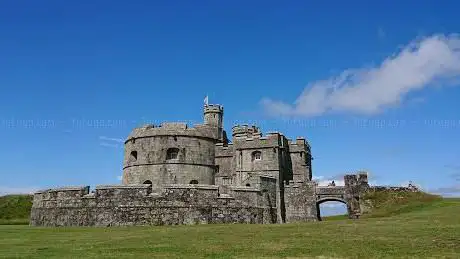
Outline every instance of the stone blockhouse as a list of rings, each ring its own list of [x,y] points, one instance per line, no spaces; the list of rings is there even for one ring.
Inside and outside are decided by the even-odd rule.
[[[204,123],[191,127],[183,123],[164,123],[160,125],[147,125],[134,129],[125,141],[122,185],[97,186],[93,193],[89,193],[89,187],[67,187],[40,191],[35,193],[31,215],[31,225],[60,226],[85,226],[146,225],[217,223],[283,223],[319,220],[319,203],[331,200],[347,203],[350,218],[358,218],[360,214],[360,197],[368,187],[366,173],[345,176],[345,186],[319,186],[312,178],[312,160],[311,147],[305,138],[301,137],[291,140],[279,132],[270,132],[264,135],[257,126],[243,125],[232,126],[232,142],[227,137],[223,123],[224,108],[220,105],[205,104],[204,109]]]

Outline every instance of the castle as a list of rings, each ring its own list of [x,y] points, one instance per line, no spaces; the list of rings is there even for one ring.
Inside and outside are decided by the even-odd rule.
[[[279,132],[269,132],[264,136],[257,126],[237,125],[232,128],[232,143],[228,138],[223,126],[224,106],[205,103],[204,108],[204,123],[191,127],[183,123],[164,123],[160,125],[147,125],[134,129],[125,141],[122,184],[97,186],[94,192],[90,192],[89,186],[67,187],[38,191],[34,195],[30,224],[36,226],[106,226],[129,225],[159,225],[213,223],[282,223],[319,220],[319,203],[332,200],[346,203],[350,218],[358,218],[361,212],[360,203],[360,196],[369,187],[366,172],[344,176],[345,186],[319,186],[312,178],[312,160],[311,147],[304,137],[291,140]]]

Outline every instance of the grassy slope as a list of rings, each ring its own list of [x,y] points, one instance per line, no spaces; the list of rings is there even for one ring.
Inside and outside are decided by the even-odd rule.
[[[32,195],[7,195],[5,196],[0,196],[0,224],[28,224],[30,213],[30,209],[32,205]]]
[[[422,192],[405,192],[383,191],[377,192],[370,192],[365,195],[364,200],[365,204],[366,204],[373,209],[367,213],[363,213],[363,217],[385,217],[397,215],[409,212],[427,209],[438,204],[444,199],[441,196],[429,194]]]
[[[376,208],[376,214],[359,220],[339,220],[299,224],[269,225],[209,225],[187,226],[136,227],[100,228],[33,228],[26,226],[0,226],[0,256],[12,257],[45,258],[83,257],[88,258],[112,257],[123,258],[129,257],[182,258],[312,258],[321,256],[325,258],[415,258],[459,258],[460,251],[460,199],[445,199],[409,196],[405,198],[398,198],[393,203],[389,202]],[[376,197],[367,197],[370,201],[384,198],[381,194]]]

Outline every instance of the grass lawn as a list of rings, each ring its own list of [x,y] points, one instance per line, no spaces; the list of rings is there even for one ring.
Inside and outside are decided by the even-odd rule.
[[[460,258],[460,199],[444,199],[431,201],[425,206],[418,206],[395,216],[371,218],[356,220],[335,220],[311,223],[274,225],[209,225],[142,227],[85,228],[48,228],[11,225],[0,226],[0,257],[21,258],[124,258],[128,257],[147,258]]]

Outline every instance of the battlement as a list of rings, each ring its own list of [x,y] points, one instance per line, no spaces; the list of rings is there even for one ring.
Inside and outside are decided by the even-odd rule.
[[[222,105],[216,104],[205,104],[204,107],[204,113],[211,113],[209,112],[216,113],[223,113],[224,109]]]
[[[289,140],[289,145],[307,145],[307,146],[309,145],[305,138],[303,137],[297,137],[295,141],[290,139]]]
[[[94,193],[89,193],[89,186],[67,187],[43,190],[35,193],[31,215],[31,225],[50,226],[111,226],[134,225],[166,225],[212,223],[274,223],[271,215],[276,208],[261,195],[262,189],[251,187],[237,187],[228,189],[227,193],[219,194],[219,186],[213,185],[173,184],[167,185],[158,193],[153,193],[151,185],[145,184],[138,185],[105,185],[97,186]]]
[[[303,137],[298,137],[294,140],[289,140],[289,146],[294,150],[305,150],[309,152],[311,149],[309,142]]]
[[[233,143],[230,143],[226,146],[225,147],[223,143],[217,143],[216,145],[215,154],[216,158],[221,157],[233,157],[234,147]]]
[[[216,143],[215,145],[217,148],[226,149],[232,149],[233,147],[233,143],[229,143],[225,144],[221,142],[220,143]]]
[[[247,124],[243,124],[241,125],[234,125],[232,128],[232,134],[233,138],[241,138],[257,136],[262,136],[262,134],[259,128],[260,127],[258,127],[254,125],[250,126]]]
[[[367,172],[359,171],[354,174],[346,174],[344,177],[345,185],[348,186],[358,185],[361,186],[369,186],[368,183],[368,176]]]
[[[175,122],[164,122],[158,126],[151,124],[140,127],[134,129],[128,137],[125,143],[133,139],[140,138],[159,136],[183,136],[198,137],[216,139],[218,134],[212,126],[204,124],[196,124],[191,127],[188,126],[187,123]]]
[[[277,131],[269,131],[265,134],[268,136],[276,136],[283,135],[281,132]]]
[[[249,137],[245,137],[235,138],[233,143],[235,149],[250,149],[271,148],[278,147],[282,146],[282,141],[283,143],[282,137],[284,136],[277,134],[267,134],[267,135],[263,137],[257,136]]]

